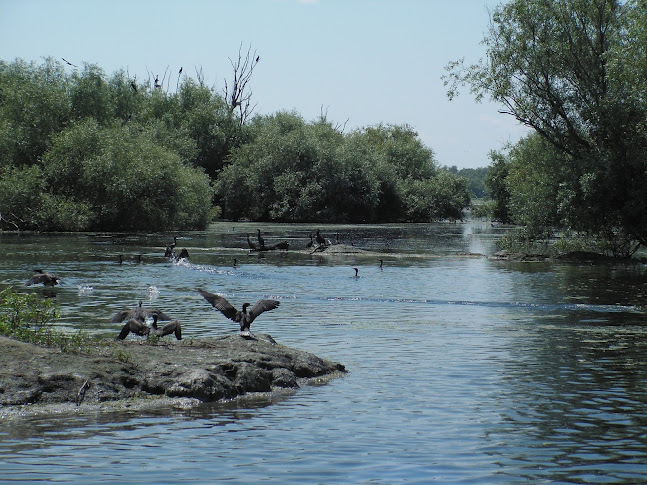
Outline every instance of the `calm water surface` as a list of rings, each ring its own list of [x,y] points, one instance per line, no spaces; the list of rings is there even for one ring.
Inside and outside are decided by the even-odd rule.
[[[114,336],[120,328],[108,322],[113,314],[142,300],[182,320],[185,338],[234,333],[236,328],[193,291],[198,286],[224,295],[237,304],[268,296],[282,300],[281,308],[258,319],[252,330],[269,333],[278,341],[345,364],[350,373],[321,387],[306,387],[275,402],[253,399],[234,404],[203,405],[197,409],[6,418],[0,422],[0,481],[155,483],[226,481],[236,483],[647,483],[647,318],[645,286],[647,268],[640,264],[571,265],[556,263],[514,263],[491,260],[471,253],[492,254],[501,230],[484,223],[395,226],[330,226],[321,228],[331,240],[338,231],[343,242],[369,251],[363,255],[327,256],[295,252],[248,255],[244,236],[262,228],[267,243],[287,239],[295,249],[304,245],[311,227],[220,223],[205,232],[181,234],[177,246],[189,249],[191,261],[172,265],[161,256],[172,235],[0,235],[0,284],[21,287],[37,266],[59,274],[64,284],[53,291],[62,311],[61,328]],[[20,288],[50,297],[42,288]],[[118,265],[119,253],[127,259]]]

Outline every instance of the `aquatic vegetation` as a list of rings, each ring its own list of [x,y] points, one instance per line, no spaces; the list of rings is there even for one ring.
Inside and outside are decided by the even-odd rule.
[[[5,288],[0,291],[0,335],[13,338],[22,341],[50,347],[58,347],[64,352],[83,351],[93,340],[86,334],[80,331],[73,334],[68,334],[56,329],[53,324],[59,316],[58,306],[54,301],[47,299],[41,299],[35,294],[19,293],[9,288]]]

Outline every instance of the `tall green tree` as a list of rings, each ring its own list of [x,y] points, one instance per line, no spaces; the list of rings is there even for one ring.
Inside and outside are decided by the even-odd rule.
[[[554,161],[552,177],[559,177],[560,221],[567,227],[608,237],[629,237],[647,245],[647,140],[645,129],[647,94],[645,90],[645,4],[644,0],[623,2],[616,0],[513,0],[494,9],[489,30],[484,40],[487,51],[486,60],[466,68],[461,61],[449,65],[446,80],[450,86],[449,97],[455,96],[459,85],[468,85],[477,99],[489,98],[503,105],[503,111],[533,129],[561,154]]]

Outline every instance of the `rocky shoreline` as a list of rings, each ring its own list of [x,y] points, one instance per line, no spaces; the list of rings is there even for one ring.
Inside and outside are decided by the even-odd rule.
[[[72,411],[92,408],[113,409],[167,405],[185,407],[207,402],[227,401],[252,393],[292,392],[302,385],[324,383],[347,372],[342,364],[322,359],[310,353],[290,348],[275,342],[270,335],[257,334],[255,339],[246,339],[236,334],[219,337],[168,342],[151,340],[108,341],[99,343],[86,353],[62,353],[57,349],[41,347],[0,336],[0,416],[65,410]]]

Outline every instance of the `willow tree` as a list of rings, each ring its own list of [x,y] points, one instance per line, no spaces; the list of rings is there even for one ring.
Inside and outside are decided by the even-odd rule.
[[[561,155],[554,158],[555,169],[551,171],[559,188],[557,196],[560,202],[560,223],[567,227],[612,239],[621,238],[647,245],[647,139],[645,127],[647,107],[645,47],[646,2],[642,0],[623,2],[619,0],[514,0],[496,8],[492,13],[489,29],[484,39],[487,57],[471,67],[458,60],[447,66],[448,74],[445,78],[450,99],[456,95],[460,86],[467,85],[477,100],[488,98],[502,105],[501,111],[533,129]]]

